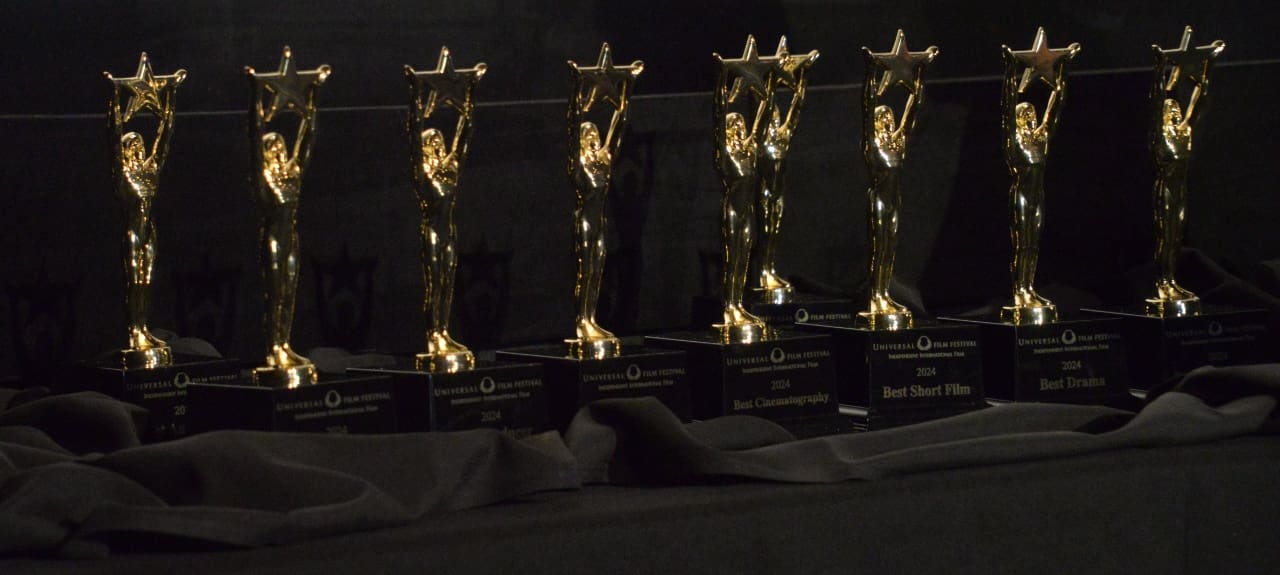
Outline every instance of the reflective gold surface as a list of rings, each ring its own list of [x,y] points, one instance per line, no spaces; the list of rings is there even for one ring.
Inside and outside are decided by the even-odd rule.
[[[456,267],[456,231],[453,218],[460,169],[465,162],[473,123],[473,89],[488,68],[482,62],[469,69],[456,70],[448,47],[442,47],[436,69],[418,72],[408,65],[404,69],[410,86],[409,131],[414,189],[421,209],[421,256],[425,289],[423,305],[427,322],[426,351],[416,355],[417,370],[436,372],[454,372],[475,367],[475,356],[468,348],[452,339],[448,332]],[[457,116],[451,137],[428,123],[442,106]]]
[[[165,342],[152,335],[146,327],[152,273],[156,252],[156,231],[151,215],[152,206],[158,190],[158,178],[166,159],[174,123],[176,91],[186,77],[186,70],[179,70],[172,75],[155,76],[146,54],[142,53],[134,77],[117,78],[105,73],[113,88],[109,106],[108,119],[113,151],[113,172],[117,191],[124,202],[126,225],[124,243],[125,299],[128,327],[128,347],[119,353],[124,368],[152,368],[172,364],[172,352]],[[125,127],[138,113],[149,113],[157,119],[157,127],[149,148],[143,135],[134,131],[125,132]],[[122,109],[121,96],[128,94],[128,103]]]
[[[1156,237],[1155,259],[1157,275],[1155,296],[1146,300],[1146,314],[1157,317],[1199,315],[1201,302],[1195,294],[1177,284],[1175,278],[1177,259],[1183,243],[1187,203],[1186,179],[1188,165],[1192,155],[1192,128],[1202,115],[1203,102],[1208,95],[1211,64],[1226,47],[1220,39],[1204,46],[1192,47],[1192,28],[1187,25],[1178,48],[1166,50],[1154,45],[1155,66],[1151,91],[1151,127],[1150,148],[1158,171],[1153,190],[1154,218]],[[1185,107],[1180,103],[1177,94],[1180,83],[1191,85]]]
[[[1019,325],[1052,323],[1057,320],[1057,309],[1051,302],[1037,294],[1033,286],[1038,259],[1039,241],[1043,224],[1044,174],[1049,152],[1049,142],[1059,119],[1066,95],[1066,67],[1081,48],[1076,42],[1065,48],[1050,48],[1044,30],[1039,28],[1031,50],[1015,51],[1006,46],[1002,47],[1005,70],[1001,96],[1003,147],[1013,182],[1010,189],[1013,293],[1013,303],[1001,309],[1001,322]],[[1038,116],[1035,105],[1018,99],[1037,79],[1050,89],[1042,117]]]
[[[630,98],[635,80],[643,71],[644,63],[638,60],[626,66],[614,66],[609,45],[605,42],[601,48],[596,66],[584,67],[569,61],[572,88],[567,115],[569,157],[568,174],[576,193],[573,239],[576,268],[574,292],[576,338],[566,340],[568,356],[583,359],[601,359],[618,355],[622,346],[617,337],[597,324],[595,315],[602,281],[606,250],[606,201],[611,179],[612,164],[619,150],[628,119]],[[602,103],[609,126],[604,133],[591,117],[602,117],[598,103]]]
[[[753,269],[758,269],[757,284],[753,290],[758,300],[778,304],[791,301],[794,294],[793,286],[775,272],[775,249],[783,214],[785,190],[784,172],[791,141],[794,135],[807,92],[807,73],[820,54],[816,50],[802,55],[789,55],[785,36],[780,41],[774,57],[778,65],[774,86],[790,89],[791,96],[785,107],[778,101],[769,102],[770,114],[758,156],[759,191],[756,209],[757,225],[761,235],[751,256]]]
[[[714,53],[719,65],[719,73],[713,95],[714,157],[722,188],[722,219],[721,232],[724,269],[722,274],[723,322],[712,325],[726,343],[750,343],[768,338],[768,327],[763,320],[747,311],[743,305],[754,233],[757,158],[771,118],[771,109],[779,66],[778,56],[787,57],[783,43],[783,53],[772,57],[760,58],[754,37],[749,36],[741,58],[727,60]],[[750,116],[750,125],[744,113]]]
[[[332,71],[326,64],[309,71],[297,71],[290,50],[286,45],[278,71],[258,74],[252,67],[245,68],[251,90],[250,125],[249,129],[252,178],[255,196],[261,211],[261,257],[264,271],[265,295],[264,323],[267,349],[265,365],[253,370],[253,380],[257,385],[292,388],[317,382],[317,373],[313,363],[292,350],[289,343],[296,297],[297,277],[300,262],[297,217],[303,175],[309,162],[316,130],[316,94]],[[291,147],[284,135],[269,130],[268,124],[281,112],[295,114],[299,117],[297,132]]]
[[[887,53],[875,53],[863,47],[866,70],[862,99],[863,153],[870,177],[870,185],[867,192],[868,208],[869,278],[870,290],[868,310],[857,314],[856,325],[875,330],[892,330],[910,328],[913,324],[912,312],[905,306],[893,300],[890,294],[898,235],[898,217],[901,204],[902,177],[908,139],[916,124],[918,107],[924,103],[923,71],[939,53],[936,45],[919,52],[912,52],[907,49],[904,32],[898,29],[892,49]],[[901,113],[896,116],[892,107],[881,103],[881,98],[890,88],[899,87],[906,89],[907,97]]]

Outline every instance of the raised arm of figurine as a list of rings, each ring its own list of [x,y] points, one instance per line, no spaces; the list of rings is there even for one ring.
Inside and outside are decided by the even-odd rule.
[[[1066,101],[1066,69],[1080,49],[1079,43],[1073,43],[1067,47],[1068,54],[1054,62],[1055,74],[1055,82],[1045,107],[1039,130],[1042,136],[1047,140],[1054,132],[1061,116],[1061,109]]]
[[[728,124],[728,70],[720,64],[716,87],[713,91],[713,152],[716,165],[722,173],[727,173],[730,168],[730,160],[721,144],[728,142],[727,134]],[[718,62],[723,62],[719,54],[715,55]],[[740,113],[737,118],[741,121]]]
[[[1004,63],[1004,75],[1001,90],[1001,110],[1002,132],[1004,136],[1004,149],[1007,163],[1012,166],[1018,163],[1016,158],[1019,153],[1018,141],[1012,136],[1018,132],[1018,109],[1019,64],[1013,53],[1012,49],[1007,46],[1002,46],[1002,56]]]
[[[158,114],[158,123],[156,135],[152,145],[151,156],[158,170],[162,169],[168,154],[175,117],[175,111],[176,88],[185,78],[185,71],[179,71],[176,82],[166,87],[162,94],[162,103],[161,110]]]
[[[792,68],[791,72],[795,80],[793,84],[787,84],[793,91],[785,117],[781,119],[780,126],[788,134],[793,134],[798,124],[801,111],[807,95],[807,73],[820,54],[815,50],[801,56],[788,56],[784,65]]]
[[[1194,87],[1184,114],[1184,123],[1188,125],[1194,122],[1196,116],[1195,111],[1202,101],[1208,101],[1211,71],[1213,63],[1225,48],[1225,42],[1218,40],[1211,44],[1213,49],[1208,58],[1203,60],[1203,67],[1199,74],[1199,80]]]

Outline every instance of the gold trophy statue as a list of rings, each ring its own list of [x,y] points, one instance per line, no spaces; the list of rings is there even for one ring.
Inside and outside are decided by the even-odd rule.
[[[455,249],[456,232],[453,217],[460,169],[465,162],[473,123],[473,89],[488,67],[480,62],[470,69],[455,70],[448,47],[442,47],[437,66],[434,70],[419,72],[407,65],[404,72],[410,86],[409,129],[413,183],[422,213],[421,236],[421,254],[425,287],[424,306],[427,322],[426,351],[416,355],[417,370],[453,372],[475,368],[475,356],[469,349],[451,338],[448,329],[457,259]],[[458,115],[451,139],[437,128],[426,125],[440,107],[449,107]]]
[[[783,214],[785,190],[784,172],[791,141],[797,127],[807,91],[807,72],[819,56],[817,50],[801,55],[787,55],[786,38],[782,37],[776,50],[778,65],[776,84],[791,90],[791,97],[785,108],[777,102],[769,102],[770,113],[758,159],[759,188],[756,210],[756,219],[761,235],[751,256],[753,266],[759,270],[755,289],[760,301],[777,304],[787,303],[793,299],[794,291],[790,283],[778,275],[775,268],[775,250]]]
[[[1175,278],[1177,259],[1183,242],[1187,201],[1186,182],[1188,165],[1192,154],[1192,128],[1202,115],[1203,103],[1208,95],[1211,64],[1226,46],[1220,39],[1200,48],[1191,46],[1192,28],[1187,26],[1178,48],[1168,50],[1152,45],[1156,62],[1151,93],[1151,129],[1150,148],[1155,160],[1157,175],[1153,189],[1156,239],[1155,260],[1157,271],[1156,296],[1146,300],[1146,314],[1158,317],[1199,315],[1201,302],[1195,294],[1177,284]],[[1180,84],[1191,84],[1190,96],[1185,107],[1180,104],[1176,91]]]
[[[721,229],[723,260],[722,289],[722,323],[713,325],[726,343],[748,343],[765,339],[769,335],[766,322],[743,307],[744,293],[746,289],[754,230],[757,160],[769,123],[779,59],[786,58],[785,44],[781,45],[783,52],[774,57],[759,58],[754,37],[749,36],[742,57],[738,59],[724,59],[718,54],[713,54],[720,66],[716,87],[713,92],[714,152],[715,166],[720,175],[722,191],[722,222]],[[743,113],[730,108],[735,104],[753,116],[749,124]]]
[[[936,45],[918,53],[907,50],[903,31],[899,29],[890,53],[874,53],[864,47],[866,78],[863,85],[863,155],[872,180],[867,192],[868,220],[870,298],[868,311],[859,312],[856,324],[874,330],[882,329],[893,330],[910,328],[913,324],[911,310],[892,299],[889,292],[894,268],[903,171],[908,140],[914,129],[918,115],[917,109],[924,101],[922,74],[938,53]],[[908,93],[901,113],[896,119],[892,107],[880,103],[880,99],[891,87],[902,86]]]
[[[582,67],[572,61],[568,61],[573,92],[568,105],[569,178],[576,191],[576,205],[574,213],[574,250],[576,269],[574,293],[576,338],[566,340],[569,356],[580,359],[601,359],[618,356],[621,343],[614,335],[597,324],[595,316],[604,267],[606,242],[606,202],[613,162],[620,148],[628,117],[630,96],[635,80],[643,71],[643,62],[638,60],[627,66],[614,66],[609,46],[604,43],[595,67]],[[602,136],[600,126],[587,118],[597,103],[603,103],[610,112],[607,130]]]
[[[250,125],[251,181],[261,212],[261,256],[264,268],[265,306],[264,322],[268,349],[265,365],[253,370],[253,382],[263,386],[292,388],[317,382],[317,372],[313,364],[290,348],[289,341],[293,320],[300,257],[297,220],[302,178],[309,161],[316,130],[316,94],[332,71],[326,64],[309,71],[297,71],[290,50],[286,45],[278,71],[258,74],[252,67],[245,67],[251,89]],[[291,147],[282,134],[268,130],[267,125],[281,112],[299,115],[297,134]]]
[[[1013,289],[1013,305],[1002,307],[1000,317],[1002,322],[1017,325],[1042,325],[1057,321],[1057,309],[1051,302],[1036,293],[1033,286],[1038,259],[1039,241],[1043,224],[1044,176],[1049,150],[1049,142],[1060,117],[1066,94],[1066,66],[1080,50],[1079,44],[1073,43],[1066,48],[1049,48],[1043,28],[1039,28],[1031,50],[1015,51],[1006,46],[1002,47],[1005,69],[1001,97],[1003,145],[1013,183],[1010,189]],[[1035,80],[1044,81],[1050,91],[1042,116],[1038,116],[1034,104],[1018,99]]]
[[[119,353],[123,367],[149,369],[170,365],[174,358],[167,344],[150,333],[146,327],[152,273],[156,252],[155,226],[151,216],[152,205],[158,190],[159,175],[167,156],[174,123],[176,91],[186,77],[186,70],[180,70],[169,76],[155,76],[146,54],[142,52],[136,74],[128,78],[115,78],[109,73],[104,74],[112,84],[112,96],[109,106],[108,121],[112,135],[113,161],[112,165],[117,191],[124,201],[127,224],[124,243],[125,297],[128,327],[128,347]],[[151,113],[159,122],[149,150],[143,135],[133,131],[124,132],[125,126],[139,113]],[[127,106],[121,107],[121,96],[126,90],[129,96]]]

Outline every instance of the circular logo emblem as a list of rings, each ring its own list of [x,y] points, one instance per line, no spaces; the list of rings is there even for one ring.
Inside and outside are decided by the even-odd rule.
[[[930,338],[926,335],[921,335],[916,342],[916,346],[919,351],[928,351],[932,346],[932,342]]]
[[[1211,321],[1208,326],[1208,333],[1212,336],[1220,336],[1223,332],[1223,328],[1220,322],[1216,321]]]
[[[786,360],[786,354],[781,348],[775,347],[770,352],[769,358],[771,362],[776,364],[781,363]]]
[[[641,368],[636,364],[631,364],[627,367],[626,374],[626,378],[630,381],[636,381],[640,379],[642,375]]]
[[[485,394],[492,393],[496,388],[496,382],[492,377],[486,376],[481,379],[479,385],[480,391]]]
[[[324,403],[326,407],[331,409],[339,407],[342,403],[342,397],[338,391],[334,390],[329,390],[324,397]]]
[[[1069,329],[1063,331],[1061,335],[1061,342],[1065,345],[1072,345],[1077,341],[1077,337],[1073,330]]]
[[[189,375],[185,372],[178,372],[174,377],[172,381],[173,386],[178,389],[184,389],[191,382]]]
[[[809,314],[805,308],[799,308],[795,311],[794,318],[795,323],[806,323],[809,319]]]

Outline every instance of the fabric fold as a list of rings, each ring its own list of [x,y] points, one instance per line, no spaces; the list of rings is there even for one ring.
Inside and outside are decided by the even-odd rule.
[[[1102,433],[1084,432],[1097,420],[1126,413],[1109,407],[1054,404],[1008,404],[949,418],[873,433],[841,435],[792,441],[781,438],[772,444],[746,449],[726,449],[716,445],[718,439],[695,436],[657,401],[647,398],[600,401],[583,408],[569,428],[565,440],[578,459],[585,481],[621,484],[676,484],[722,481],[726,478],[795,482],[830,482],[881,477],[932,470],[1069,456],[1111,449],[1168,445],[1214,440],[1245,434],[1258,429],[1274,409],[1275,398],[1250,395],[1213,408],[1191,395],[1171,391],[1157,398],[1126,423]],[[717,433],[757,435],[767,422],[741,417],[730,425],[722,425]]]
[[[114,548],[149,549],[184,541],[227,546],[255,546],[281,544],[317,537],[402,524],[441,511],[476,507],[536,492],[580,487],[576,462],[558,434],[551,432],[520,439],[493,430],[358,436],[238,431],[213,432],[164,443],[137,446],[135,407],[94,393],[43,398],[0,413],[0,554],[101,555]]]

